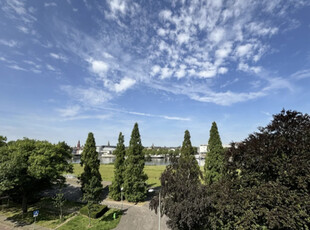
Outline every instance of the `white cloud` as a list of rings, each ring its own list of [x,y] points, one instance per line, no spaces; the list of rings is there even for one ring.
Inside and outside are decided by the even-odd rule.
[[[220,67],[218,70],[219,75],[220,74],[224,74],[228,72],[228,69],[224,67]]]
[[[16,65],[9,65],[8,67],[12,69],[24,71],[28,71],[26,69],[19,66],[15,64]]]
[[[177,38],[177,39],[180,44],[185,43],[187,43],[188,42],[190,38],[188,34],[184,33],[182,33],[178,35]]]
[[[0,39],[0,44],[7,46],[12,48],[17,46],[18,44],[18,42],[14,40],[6,40]]]
[[[50,53],[50,56],[55,59],[61,60],[65,62],[69,61],[68,60],[64,55],[54,53]]]
[[[310,76],[310,69],[304,69],[306,70],[301,70],[296,72],[291,75],[292,78],[296,79],[300,79],[309,78]]]
[[[69,96],[87,106],[96,106],[101,105],[108,101],[108,100],[112,99],[112,96],[104,90],[90,87],[89,88],[75,87],[68,85],[64,85],[66,86],[61,86],[61,90],[62,90],[69,94]]]
[[[110,8],[113,14],[117,14],[115,13],[119,12],[123,14],[125,14],[126,8],[126,1],[122,0],[112,0],[108,2],[110,6]]]
[[[152,68],[152,72],[151,73],[153,76],[159,73],[161,69],[159,65],[154,65]]]
[[[29,33],[29,29],[23,26],[18,26],[17,28],[22,32],[28,34]]]
[[[90,59],[88,61],[91,65],[91,70],[95,73],[100,75],[101,74],[105,74],[109,69],[109,65],[105,62],[100,60],[96,60]]]
[[[176,74],[177,78],[183,78],[185,76],[186,72],[184,69],[180,69],[176,71]]]
[[[211,69],[205,70],[198,72],[198,76],[202,78],[211,78],[217,75],[215,74],[217,73],[215,68],[213,68]]]
[[[47,69],[51,70],[52,71],[56,71],[56,70],[52,65],[48,64],[46,64]]]
[[[237,56],[241,57],[245,56],[250,55],[252,54],[252,50],[253,46],[252,44],[244,44],[246,45],[241,45],[237,47],[236,52]]]
[[[240,64],[239,62],[238,69],[239,70],[246,72],[258,74],[260,71],[261,73],[261,67],[257,66],[251,66],[251,68],[248,64],[241,62]]]
[[[210,40],[215,43],[218,43],[223,40],[223,39],[225,35],[225,30],[222,28],[216,28],[216,29],[212,31],[209,37]]]
[[[44,3],[44,6],[47,7],[55,7],[58,5],[54,2],[49,2],[51,3]]]
[[[171,18],[172,12],[169,10],[162,10],[159,14],[160,17],[165,20],[170,20]]]
[[[161,76],[160,74],[161,79],[165,79],[166,78],[171,77],[172,73],[173,75],[173,70],[167,67],[165,67],[161,69]]]
[[[81,111],[81,107],[78,105],[74,105],[76,106],[70,106],[66,108],[61,109],[57,109],[57,110],[63,118],[64,117],[70,117],[78,115]]]
[[[120,82],[115,84],[114,86],[115,88],[115,92],[117,92],[117,93],[125,91],[131,87],[136,83],[136,80],[126,77],[124,77]]]

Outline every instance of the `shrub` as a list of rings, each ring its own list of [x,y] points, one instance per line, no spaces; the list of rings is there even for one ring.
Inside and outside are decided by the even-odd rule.
[[[94,204],[90,213],[90,217],[93,218],[99,218],[108,211],[108,207],[106,205]],[[88,208],[89,207],[85,206],[81,208],[80,211],[81,214],[88,216]]]

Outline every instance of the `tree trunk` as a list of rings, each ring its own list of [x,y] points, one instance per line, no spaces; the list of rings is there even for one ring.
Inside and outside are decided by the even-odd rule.
[[[25,191],[22,196],[22,208],[23,214],[26,214],[27,212],[28,207],[27,206],[27,197]]]
[[[60,206],[60,221],[62,221],[62,216],[63,216],[62,212],[62,208]]]

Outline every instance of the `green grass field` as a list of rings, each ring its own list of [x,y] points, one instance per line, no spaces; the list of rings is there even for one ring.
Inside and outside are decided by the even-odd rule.
[[[144,170],[148,177],[147,183],[152,187],[160,186],[160,182],[159,180],[161,173],[165,170],[166,166],[161,166],[163,165],[159,166],[145,166]],[[114,165],[110,164],[108,165],[100,165],[100,171],[103,181],[111,181],[113,180],[114,172]],[[83,173],[83,168],[79,165],[81,164],[73,164],[74,168],[74,174],[77,176],[81,175],[82,171]]]

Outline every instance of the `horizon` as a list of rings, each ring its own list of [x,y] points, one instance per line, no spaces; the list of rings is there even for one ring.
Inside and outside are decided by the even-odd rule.
[[[84,145],[88,132],[93,132],[97,144],[102,145],[109,142],[117,144],[118,134],[122,131],[127,147],[135,121],[138,123],[143,146],[181,146],[185,130],[190,130],[192,146],[207,144],[212,121],[216,122],[223,145],[244,140],[247,136],[270,123],[274,114],[280,113],[283,108],[310,114],[310,102],[305,98],[310,98],[310,1],[302,0],[297,2],[280,0],[274,1],[184,1],[180,0],[150,2],[129,0],[93,1],[73,1],[5,0],[0,2],[0,71],[1,75],[0,88],[0,134],[13,141],[24,137],[53,142],[63,141],[74,147],[79,139]]]

